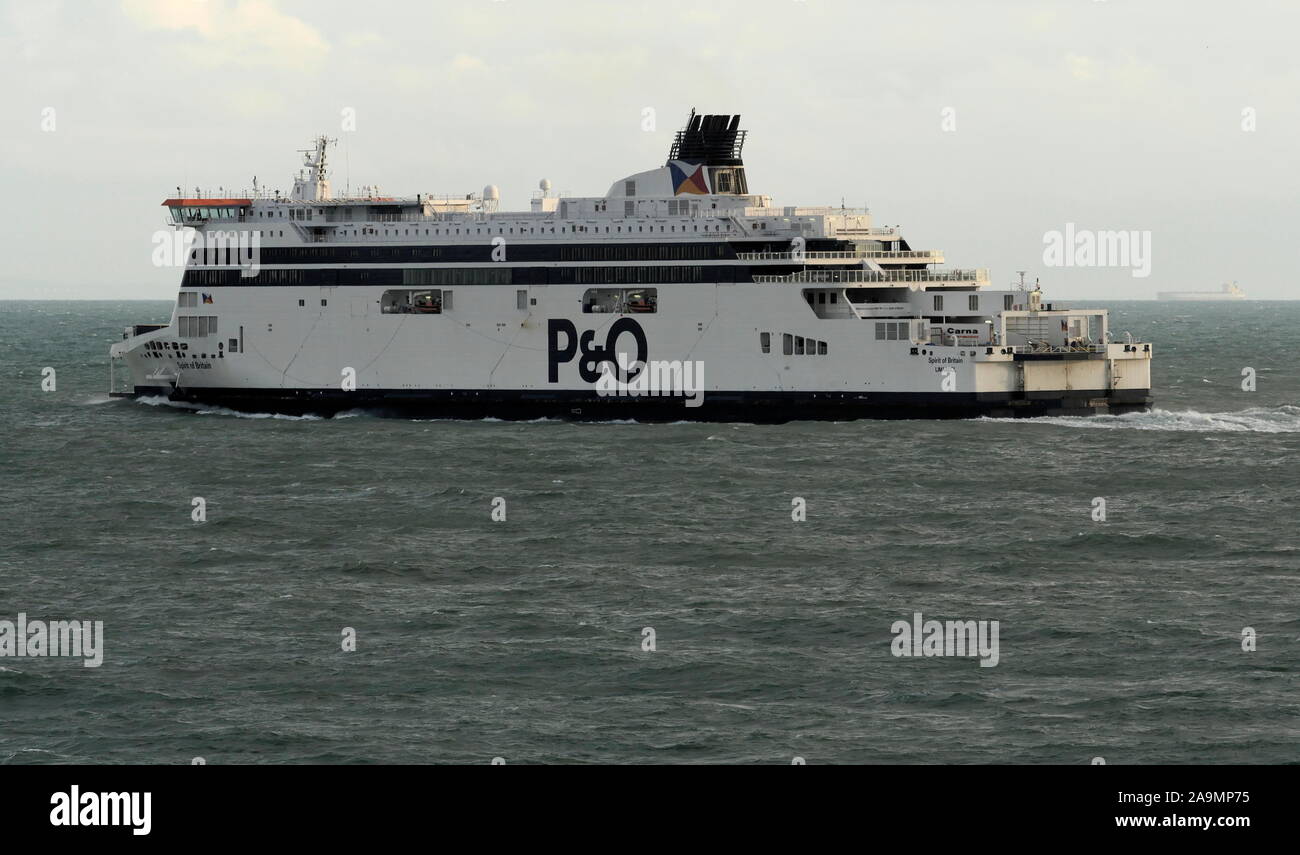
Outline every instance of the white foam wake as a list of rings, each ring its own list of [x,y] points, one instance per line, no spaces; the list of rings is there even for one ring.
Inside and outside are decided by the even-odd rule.
[[[159,406],[192,411],[200,415],[216,415],[247,419],[272,419],[296,421],[311,421],[322,420],[323,416],[313,415],[288,415],[264,412],[249,413],[218,406],[203,405],[186,402],[174,401],[162,396],[144,396],[134,399],[137,403],[153,406]],[[339,416],[354,415],[355,413],[350,412]]]
[[[1003,419],[990,421],[1062,426],[1091,429],[1120,429],[1191,432],[1227,432],[1300,433],[1300,407],[1287,405],[1275,408],[1252,408],[1237,412],[1206,413],[1193,410],[1175,411],[1156,409],[1147,412],[1131,413],[1115,416],[1062,417],[1058,416],[1011,420]]]

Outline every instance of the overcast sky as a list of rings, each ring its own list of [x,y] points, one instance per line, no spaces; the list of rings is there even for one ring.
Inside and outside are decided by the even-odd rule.
[[[989,267],[1000,286],[1024,268],[1056,299],[1147,298],[1164,289],[1212,289],[1233,278],[1254,298],[1291,298],[1300,293],[1300,183],[1294,163],[1300,138],[1299,2],[1248,0],[1230,4],[1184,0],[1047,0],[871,2],[848,0],[589,2],[570,0],[437,0],[426,2],[286,0],[88,0],[72,2],[0,0],[1,173],[6,191],[0,213],[0,298],[173,298],[180,274],[151,266],[152,236],[162,223],[161,201],[180,187],[244,188],[252,181],[286,190],[313,134],[338,137],[334,186],[376,184],[389,194],[469,193],[497,183],[504,208],[524,208],[541,177],[573,195],[602,195],[615,178],[663,164],[671,136],[690,110],[742,113],[750,189],[783,204],[869,206],[879,225],[900,224],[913,248],[942,248],[952,266]],[[1079,229],[1151,232],[1151,276],[1136,279],[1128,268],[1046,267],[1043,235],[1069,223]],[[655,110],[656,129],[642,130],[644,109]],[[355,131],[341,129],[346,109],[355,111]]]

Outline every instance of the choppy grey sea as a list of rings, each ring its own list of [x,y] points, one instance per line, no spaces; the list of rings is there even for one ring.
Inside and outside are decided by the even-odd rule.
[[[327,420],[190,409],[107,397],[107,350],[127,323],[167,320],[168,302],[0,302],[0,619],[103,621],[103,665],[88,669],[79,659],[0,657],[0,763],[477,763],[792,763],[1091,763],[1295,763],[1300,760],[1300,460],[1300,303],[1177,304],[1113,303],[1112,326],[1155,342],[1155,412],[1084,419],[669,425],[406,421],[357,412]],[[974,657],[894,657],[890,626],[919,612],[927,619],[999,621],[999,662],[986,668]],[[807,521],[791,520],[792,498],[806,500]],[[193,498],[206,500],[206,522],[191,521]],[[56,369],[56,391],[41,391],[43,368]],[[1256,391],[1242,390],[1242,368],[1255,369]],[[505,499],[506,520],[491,519],[494,497]],[[1096,498],[1106,499],[1106,520],[1093,520]],[[355,651],[342,650],[346,627],[355,632]]]

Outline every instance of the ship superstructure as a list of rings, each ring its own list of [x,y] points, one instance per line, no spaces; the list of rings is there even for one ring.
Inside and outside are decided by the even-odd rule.
[[[317,139],[287,197],[260,189],[236,196],[178,195],[163,201],[173,228],[194,231],[173,316],[167,325],[133,325],[112,348],[112,392],[260,411],[329,413],[361,407],[434,417],[698,419],[766,422],[810,418],[1080,415],[1149,408],[1151,344],[1113,338],[1105,309],[1070,309],[1045,301],[1038,287],[992,288],[985,269],[947,268],[940,250],[914,249],[896,228],[875,226],[868,210],[783,206],[749,188],[738,116],[692,113],[663,166],[617,180],[603,196],[556,195],[545,180],[527,212],[501,212],[495,187],[462,196],[388,197],[371,188],[339,197],[332,193],[327,166],[329,140]]]

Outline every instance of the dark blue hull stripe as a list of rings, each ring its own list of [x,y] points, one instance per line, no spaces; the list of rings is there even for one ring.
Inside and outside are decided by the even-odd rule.
[[[777,423],[800,420],[913,419],[1116,414],[1150,409],[1152,399],[1148,390],[1072,390],[1063,396],[1060,392],[1035,394],[975,393],[707,392],[700,406],[687,407],[682,397],[603,397],[589,391],[503,390],[322,390],[195,388],[178,390],[136,386],[135,395],[162,395],[176,402],[223,407],[246,412],[331,415],[357,408],[400,417],[464,419],[498,418],[512,420],[551,418],[575,420],[699,421]]]

